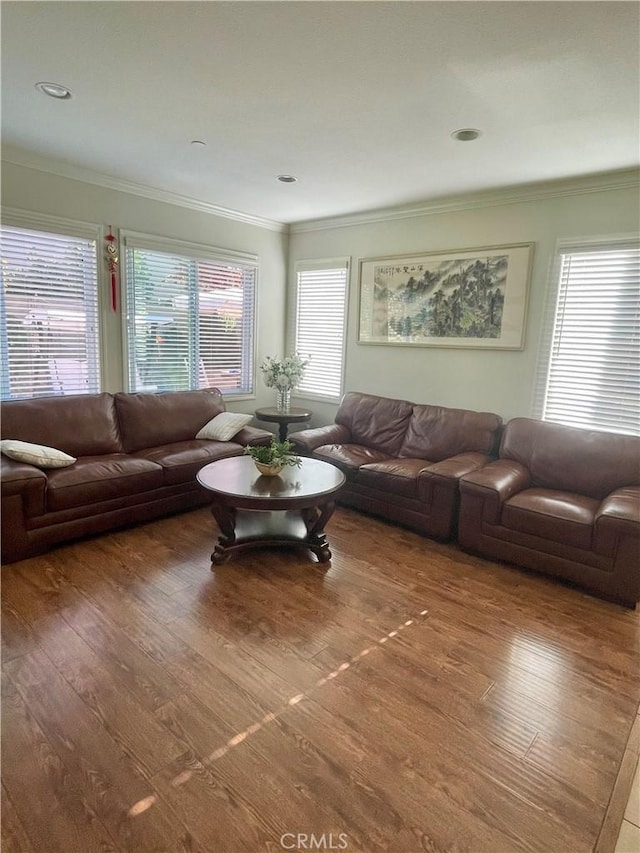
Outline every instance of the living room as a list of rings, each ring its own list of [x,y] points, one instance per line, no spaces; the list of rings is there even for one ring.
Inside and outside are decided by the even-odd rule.
[[[39,3],[6,2],[2,8],[2,132],[3,269],[9,322],[3,333],[3,400],[67,398],[59,362],[75,362],[70,392],[158,395],[219,385],[226,410],[253,417],[247,430],[272,429],[254,413],[275,404],[259,366],[311,340],[314,354],[292,404],[310,413],[305,423],[291,425],[291,438],[341,425],[340,400],[349,393],[473,413],[493,413],[505,425],[528,418],[600,433],[612,469],[619,465],[611,435],[638,436],[637,320],[631,307],[610,334],[623,355],[597,361],[602,340],[577,335],[598,368],[602,398],[557,414],[572,393],[570,369],[557,361],[562,260],[606,250],[633,253],[640,225],[638,157],[638,6],[633,3]],[[640,564],[631,552],[625,599],[555,570],[461,548],[456,536],[433,536],[411,524],[406,500],[393,517],[342,501],[326,524],[331,561],[291,549],[251,549],[211,568],[210,551],[225,522],[212,519],[191,472],[188,492],[167,492],[165,512],[136,519],[129,503],[98,533],[72,524],[59,504],[56,536],[39,520],[29,532],[38,549],[3,566],[4,785],[3,840],[9,850],[275,850],[284,849],[537,851],[640,850],[637,784],[640,620],[634,608]],[[502,332],[493,339],[402,331],[396,322],[370,323],[381,269],[414,264],[423,275],[458,257],[508,259]],[[215,322],[189,324],[189,279],[161,266],[165,257],[208,264],[214,284],[197,292],[202,315],[221,316],[215,298],[242,289],[242,333],[218,361],[203,346]],[[77,338],[87,350],[71,360],[55,347],[74,336],[55,294],[61,240],[90,246],[87,269],[93,276]],[[22,297],[12,268],[27,233],[40,235],[39,263],[53,282],[48,305]],[[171,284],[154,304],[143,304],[146,268]],[[630,265],[618,303],[637,306],[637,248]],[[176,317],[187,317],[187,339],[172,338]],[[238,305],[225,304],[226,331],[237,323]],[[65,428],[82,432],[82,406]],[[548,377],[559,376],[553,415]],[[457,491],[449,508],[456,526]]]

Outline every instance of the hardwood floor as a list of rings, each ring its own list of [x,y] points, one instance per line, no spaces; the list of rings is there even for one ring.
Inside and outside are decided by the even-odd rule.
[[[578,853],[613,848],[624,808],[608,809],[640,698],[640,615],[544,578],[493,564],[349,510],[338,508],[327,530],[334,557],[327,568],[303,551],[251,551],[209,571],[216,527],[205,509],[65,547],[2,569],[3,701],[2,850],[6,853],[193,851],[231,853],[313,849],[403,853],[437,851]]]

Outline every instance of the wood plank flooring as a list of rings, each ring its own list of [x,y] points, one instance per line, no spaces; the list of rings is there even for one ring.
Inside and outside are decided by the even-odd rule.
[[[334,557],[327,568],[303,551],[259,551],[242,554],[211,572],[209,558],[217,531],[208,511],[200,510],[68,546],[2,569],[2,850],[11,853],[86,853],[97,851],[233,853],[313,849],[400,853],[431,851],[581,853],[613,845],[622,812],[608,807],[640,700],[640,615],[544,578],[464,555],[455,545],[443,545],[347,509],[338,509],[327,529]]]

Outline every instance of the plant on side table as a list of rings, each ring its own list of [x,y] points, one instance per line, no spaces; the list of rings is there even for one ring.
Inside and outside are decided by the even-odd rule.
[[[287,439],[283,442],[277,442],[274,437],[269,445],[264,446],[249,446],[245,448],[245,454],[251,456],[258,471],[262,474],[268,476],[274,476],[280,473],[284,467],[290,466],[295,467],[300,467],[301,463],[301,458],[292,452],[293,445]]]

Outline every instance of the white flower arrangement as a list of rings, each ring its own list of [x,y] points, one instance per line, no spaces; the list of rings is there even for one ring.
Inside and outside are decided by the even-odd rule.
[[[260,367],[263,374],[263,378],[266,386],[270,388],[272,387],[280,390],[293,389],[297,387],[302,379],[309,359],[305,359],[295,352],[292,356],[288,356],[281,360],[270,356],[266,358]]]

